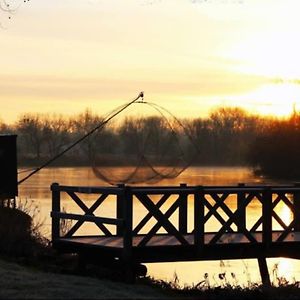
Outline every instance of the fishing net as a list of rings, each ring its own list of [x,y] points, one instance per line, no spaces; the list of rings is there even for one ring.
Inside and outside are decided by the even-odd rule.
[[[172,114],[164,108],[156,104],[142,101],[137,101],[119,115],[111,119],[101,130],[96,132],[90,137],[89,154],[91,164],[94,174],[100,179],[110,184],[120,184],[155,183],[165,179],[170,179],[175,178],[185,170],[192,162],[197,154],[197,146],[182,122]]]
[[[180,120],[164,108],[156,104],[143,101],[144,92],[141,92],[137,98],[117,108],[101,119],[86,112],[79,123],[74,124],[77,133],[81,133],[81,137],[66,147],[59,153],[37,168],[23,171],[30,173],[18,181],[19,185],[66,153],[72,151],[76,157],[88,157],[95,175],[100,179],[112,185],[117,184],[155,183],[165,179],[175,178],[191,165],[200,152],[197,144],[193,139],[189,131]],[[142,101],[137,101],[140,97]]]

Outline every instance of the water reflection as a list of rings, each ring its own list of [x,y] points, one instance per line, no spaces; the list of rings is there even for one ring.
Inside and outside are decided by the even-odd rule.
[[[222,281],[218,275],[225,272],[228,283],[246,285],[250,282],[259,281],[260,279],[256,260],[237,260],[221,262],[217,261],[203,262],[188,262],[148,264],[149,274],[157,278],[171,280],[176,272],[181,284],[196,284],[205,279],[212,285],[221,285]],[[44,169],[19,186],[19,201],[24,202],[27,200],[32,201],[40,207],[41,214],[40,219],[45,219],[45,231],[49,236],[51,225],[50,213],[51,209],[51,199],[50,186],[53,182],[57,182],[62,185],[87,186],[106,186],[106,183],[95,177],[91,169],[83,167],[81,168],[50,168]],[[249,168],[215,167],[193,167],[188,169],[175,179],[166,179],[160,182],[159,185],[177,185],[184,183],[191,185],[235,185],[239,183],[254,184],[266,184],[275,182],[266,182],[260,177],[255,177]],[[269,268],[271,275],[279,277],[284,277],[291,282],[294,278],[299,279],[300,263],[295,260],[280,258],[268,259]],[[261,203],[254,199],[247,208],[247,228],[253,226],[261,214],[262,208]],[[276,207],[275,211],[285,224],[289,225],[291,218],[291,211],[282,201]],[[113,217],[115,213],[115,201],[106,201],[101,208],[101,213],[109,217]],[[83,213],[66,195],[62,200],[62,206],[69,211],[76,213]],[[138,222],[139,216],[144,215],[144,209],[142,205],[136,205],[134,210],[135,218],[135,222]],[[97,227],[89,223],[86,227],[82,227],[78,234],[82,234],[91,230],[96,232]],[[98,195],[85,195],[87,206],[90,206]],[[219,227],[218,222],[213,222],[207,225],[211,230],[215,230]],[[235,208],[235,201],[228,199],[226,204],[234,210]],[[114,168],[113,172],[126,172],[126,168],[118,169]],[[193,219],[193,208],[190,204],[189,209],[189,214]],[[273,225],[281,229],[278,223]],[[172,218],[177,219],[176,214]],[[191,228],[191,221],[188,226]]]

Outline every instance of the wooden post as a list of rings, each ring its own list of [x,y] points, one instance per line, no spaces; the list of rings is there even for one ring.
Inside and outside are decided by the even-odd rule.
[[[263,201],[262,206],[263,214],[262,231],[263,229],[262,238],[263,246],[266,252],[272,242],[272,209],[273,211],[272,202],[272,192],[270,188],[271,187],[266,187],[263,192],[262,197]],[[267,287],[271,286],[270,278],[267,265],[266,256],[262,256],[258,257],[258,262],[262,283],[263,285]]]
[[[182,234],[187,234],[188,228],[188,199],[187,194],[184,190],[187,186],[187,185],[182,183],[181,185],[180,183],[180,187],[182,190],[180,193],[179,199],[180,203],[179,208],[179,215],[178,213],[179,218],[178,222],[179,224],[179,232]]]
[[[126,202],[125,195],[124,190],[125,192],[125,185],[123,184],[118,184],[118,188],[123,189],[123,192],[117,195],[116,206],[116,215],[117,219],[123,219],[124,217],[124,202]],[[123,234],[123,225],[117,225],[116,234],[118,236],[122,236]]]
[[[204,194],[203,187],[199,186],[195,189],[194,198],[194,244],[196,249],[196,253],[200,253],[203,248],[204,244],[204,216]]]
[[[262,241],[264,245],[265,249],[269,247],[271,242],[272,242],[272,193],[270,188],[266,187],[263,192],[263,204],[262,202],[263,210],[263,223],[262,221],[263,226]]]
[[[52,197],[52,212],[55,213],[60,212],[60,196],[59,185],[58,183],[54,183],[51,185]],[[60,218],[55,215],[52,215],[52,242],[60,237]]]
[[[294,230],[296,231],[300,231],[300,191],[295,191],[293,195],[294,214],[294,223],[295,225]],[[296,188],[300,188],[300,182],[294,184]]]
[[[271,285],[270,277],[269,274],[266,259],[265,257],[259,257],[258,260],[258,262],[260,273],[263,286],[268,287],[272,286]]]
[[[245,201],[245,192],[243,191],[239,191],[237,195],[237,201],[238,219],[239,217],[238,224],[238,232],[243,232],[246,227],[246,208],[244,203]],[[246,187],[244,183],[239,183],[238,186],[240,188]]]
[[[133,195],[129,186],[124,186],[124,198],[123,205],[124,219],[123,242],[123,255],[122,259],[123,261],[125,281],[131,283],[135,281],[134,264],[132,254],[132,234],[133,212]]]

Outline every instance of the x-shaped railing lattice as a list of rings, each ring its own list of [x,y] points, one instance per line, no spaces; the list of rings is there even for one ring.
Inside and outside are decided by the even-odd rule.
[[[147,209],[148,213],[133,230],[133,233],[136,234],[146,225],[149,220],[153,217],[155,218],[157,222],[148,232],[141,240],[138,245],[140,247],[145,246],[157,232],[161,227],[165,229],[167,233],[173,236],[178,240],[180,244],[186,245],[190,244],[188,242],[175,226],[172,223],[169,219],[180,206],[180,196],[175,200],[164,214],[159,208],[168,200],[171,195],[170,193],[167,193],[162,196],[159,201],[155,204],[148,195],[140,193],[134,195],[143,205]]]
[[[68,191],[67,193],[82,210],[84,212],[84,216],[94,216],[94,213],[97,208],[106,200],[109,195],[108,194],[104,194],[100,195],[96,201],[94,202],[92,206],[88,207],[86,205],[79,197],[76,193],[72,191]],[[82,219],[77,221],[68,231],[65,236],[66,238],[73,236],[78,229],[84,224],[85,220],[83,217]],[[103,233],[107,236],[112,236],[112,234],[104,224],[96,220],[94,222]]]
[[[285,205],[287,205],[291,212],[300,214],[300,208],[291,203],[289,199],[287,198],[286,193],[282,192],[276,192],[277,196],[273,203],[272,208],[272,216],[284,230],[275,241],[276,242],[281,242],[285,240],[285,239],[291,232],[295,225],[295,219],[292,220],[288,226],[278,215],[274,210],[276,206],[281,202],[279,201],[283,201]]]
[[[254,243],[258,242],[254,236],[252,235],[251,230],[247,230],[246,226],[241,226],[241,218],[242,212],[252,200],[256,197],[261,201],[260,195],[256,193],[249,193],[244,199],[242,205],[238,206],[238,207],[234,212],[225,204],[225,200],[232,194],[230,193],[223,193],[220,197],[218,193],[214,193],[210,192],[209,194],[215,202],[213,206],[204,195],[203,199],[208,210],[209,210],[205,217],[205,222],[207,222],[211,216],[215,216],[217,220],[221,223],[222,227],[220,229],[213,237],[209,242],[209,244],[213,244],[217,243],[224,234],[228,232],[233,232],[231,225],[235,224],[239,229],[239,233],[244,234],[249,241]],[[218,211],[220,207],[228,217],[227,221],[225,221]]]

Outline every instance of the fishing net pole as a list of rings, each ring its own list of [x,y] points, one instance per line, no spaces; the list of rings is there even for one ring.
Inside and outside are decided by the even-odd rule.
[[[134,103],[139,99],[142,98],[142,100],[144,95],[142,91],[135,99],[121,106],[114,110],[106,116],[102,122],[87,133],[72,144],[69,146],[64,150],[43,164],[39,167],[35,169],[30,173],[19,181],[18,180],[18,185],[29,179],[32,176],[41,170],[49,165],[60,157],[73,148],[84,140],[98,130],[102,129],[105,125],[122,112]]]

